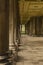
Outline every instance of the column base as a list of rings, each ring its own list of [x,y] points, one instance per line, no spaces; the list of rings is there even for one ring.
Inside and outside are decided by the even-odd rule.
[[[43,37],[43,35],[35,35],[38,37]]]
[[[2,64],[3,65],[11,65],[12,63],[11,58],[11,54],[10,53],[6,53],[4,54],[0,54],[0,65]]]
[[[34,35],[33,33],[32,37],[36,37],[35,33]]]
[[[13,63],[15,61],[16,63],[18,55],[18,50],[16,44],[15,46],[15,42],[12,49],[12,57]],[[14,63],[14,65],[15,65],[15,64]]]
[[[29,36],[32,36],[32,33],[29,33]]]
[[[31,35],[34,37],[43,37],[43,35],[38,34],[34,35],[36,34]]]

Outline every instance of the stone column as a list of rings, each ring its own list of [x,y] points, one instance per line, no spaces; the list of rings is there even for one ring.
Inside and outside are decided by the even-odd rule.
[[[35,17],[35,35],[37,35],[37,17]]]
[[[8,54],[9,48],[9,4],[8,0],[0,0],[0,62],[3,58],[4,60],[5,58]],[[4,55],[4,58],[3,57]]]
[[[41,34],[42,23],[41,16],[39,17],[37,17],[36,26],[36,35],[38,36],[42,35]]]
[[[35,24],[37,25],[35,26],[36,32],[35,32],[38,37],[39,35],[39,17],[36,17]]]
[[[31,16],[30,21],[30,31],[29,35],[32,35],[33,29],[33,20]]]
[[[29,35],[32,35],[31,28],[31,20],[30,22],[30,30]]]
[[[30,19],[27,23],[27,33],[29,36],[30,28]]]
[[[20,31],[22,35],[22,24],[20,24]]]
[[[42,19],[42,24],[41,27],[42,25],[41,30],[41,34],[43,37],[43,15],[41,19]]]
[[[27,35],[28,33],[28,26],[26,22],[25,27],[25,31]]]
[[[28,35],[30,32],[30,21],[29,19],[28,28]]]
[[[18,44],[20,44],[20,21],[18,19],[16,27],[16,40],[18,40]],[[19,17],[18,16],[18,18],[19,18]]]
[[[42,26],[42,16],[40,16],[39,19],[39,36],[41,36],[41,32]]]
[[[13,40],[14,42],[13,37],[14,37],[13,28],[15,25],[13,24],[14,20],[14,0],[9,0],[9,49],[12,50],[13,45],[14,47]],[[15,28],[14,29],[15,31]]]
[[[16,40],[16,32],[17,20],[17,7],[16,9],[17,5],[16,4],[16,0],[14,0],[14,4],[12,5],[14,5],[13,9],[14,7],[13,11],[14,9],[13,21],[13,41],[15,44]]]
[[[16,39],[18,42],[19,45],[20,41],[20,35],[21,37],[20,32],[20,17],[19,8],[19,4],[17,0],[15,1],[16,5],[15,3],[16,7],[16,20],[17,18],[16,27]]]
[[[35,17],[33,17],[33,22],[32,20],[33,24],[33,33],[32,33],[34,37],[35,35]]]
[[[25,27],[25,35],[26,33],[26,25]]]

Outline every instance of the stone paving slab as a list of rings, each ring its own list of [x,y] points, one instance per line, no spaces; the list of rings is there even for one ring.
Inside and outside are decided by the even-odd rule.
[[[38,38],[40,37],[33,37],[25,36],[25,35],[21,37],[21,44],[23,44],[19,47],[20,51],[18,53],[18,57],[19,63],[18,61],[16,65],[43,65],[43,37]]]

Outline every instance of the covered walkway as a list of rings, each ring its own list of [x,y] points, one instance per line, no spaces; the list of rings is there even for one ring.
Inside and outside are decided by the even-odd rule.
[[[43,65],[43,2],[40,0],[42,2],[39,2],[39,0],[34,2],[32,0],[32,2],[24,0],[0,0],[0,65]]]

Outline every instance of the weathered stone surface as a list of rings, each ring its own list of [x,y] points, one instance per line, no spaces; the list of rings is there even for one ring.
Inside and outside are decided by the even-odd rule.
[[[8,51],[9,41],[9,19],[8,16],[9,18],[8,13],[8,8],[9,10],[8,4],[8,0],[7,1],[3,0],[0,0],[0,55],[6,53]]]
[[[18,60],[17,65],[20,65],[18,64],[23,65],[43,65],[43,37],[30,37],[26,35],[24,35],[20,38],[22,39],[21,44],[23,44],[19,47],[20,51],[18,53]]]

